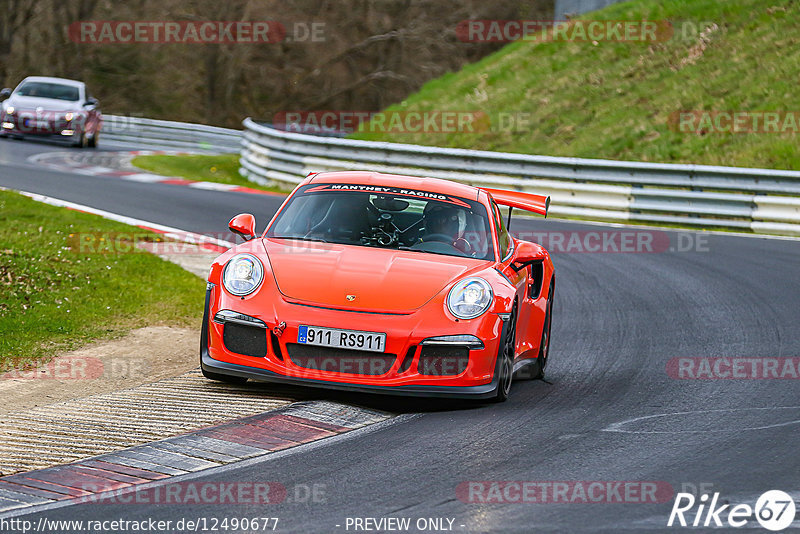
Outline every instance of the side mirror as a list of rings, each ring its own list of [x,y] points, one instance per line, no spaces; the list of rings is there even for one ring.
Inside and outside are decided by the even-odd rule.
[[[240,214],[230,219],[229,226],[230,231],[242,237],[246,241],[255,238],[255,217],[251,214]]]
[[[99,104],[99,102],[97,99],[93,97],[89,97],[84,104],[84,107],[91,106],[95,106]]]
[[[2,88],[4,89],[0,90],[0,98],[7,98],[11,95],[11,91],[12,92],[10,88]]]
[[[546,259],[547,253],[545,249],[539,245],[534,243],[523,241],[517,242],[517,246],[511,266],[514,270],[518,272],[529,265],[542,262]]]

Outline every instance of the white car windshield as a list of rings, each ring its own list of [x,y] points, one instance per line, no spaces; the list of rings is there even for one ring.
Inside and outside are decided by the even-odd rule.
[[[16,91],[16,95],[33,97],[54,99],[68,101],[79,101],[79,88],[75,86],[55,83],[43,82],[26,82]]]
[[[494,259],[493,243],[486,209],[481,203],[431,192],[412,191],[390,187],[377,187],[367,186],[367,190],[358,190],[364,186],[333,184],[312,184],[306,186],[295,194],[271,226],[267,238],[295,239],[406,250],[483,259]]]

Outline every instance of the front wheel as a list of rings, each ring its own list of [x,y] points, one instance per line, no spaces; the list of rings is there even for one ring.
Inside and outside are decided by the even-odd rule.
[[[85,133],[81,133],[79,138],[78,139],[78,140],[73,143],[73,146],[77,148],[85,148],[88,146],[88,142],[87,137]]]
[[[548,294],[548,300],[546,306],[546,311],[539,351],[536,364],[534,364],[535,368],[532,379],[543,379],[546,366],[547,366],[550,349],[553,304],[554,296],[554,282],[551,282]]]
[[[498,366],[499,379],[495,395],[491,400],[498,403],[506,401],[509,397],[513,376],[513,371],[515,351],[517,312],[517,307],[515,303],[510,316],[508,328],[498,355],[501,360]]]

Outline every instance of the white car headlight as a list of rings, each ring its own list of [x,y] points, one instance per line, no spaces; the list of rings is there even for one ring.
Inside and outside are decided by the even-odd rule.
[[[223,284],[226,290],[232,294],[238,296],[248,295],[257,289],[263,280],[263,267],[260,261],[254,256],[250,254],[238,254],[229,260],[223,272]]]
[[[15,111],[15,109],[13,106],[9,106],[5,108],[6,113],[9,115],[13,115]]]
[[[450,312],[456,317],[462,319],[470,319],[475,318],[487,311],[491,304],[493,299],[493,293],[490,284],[484,279],[476,277],[471,277],[458,282],[449,292],[447,300],[447,305]]]

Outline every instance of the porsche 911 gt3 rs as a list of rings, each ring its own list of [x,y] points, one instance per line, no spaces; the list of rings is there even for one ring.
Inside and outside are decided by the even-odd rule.
[[[208,280],[201,343],[202,374],[213,380],[239,382],[249,379],[366,392],[421,396],[506,400],[514,372],[541,379],[548,361],[555,283],[554,268],[548,252],[540,245],[512,238],[507,229],[499,206],[547,215],[549,196],[474,187],[444,180],[363,172],[332,172],[310,174],[284,202],[261,236],[256,237],[254,215],[244,214],[233,217],[228,228],[246,240],[223,254],[213,263]]]

